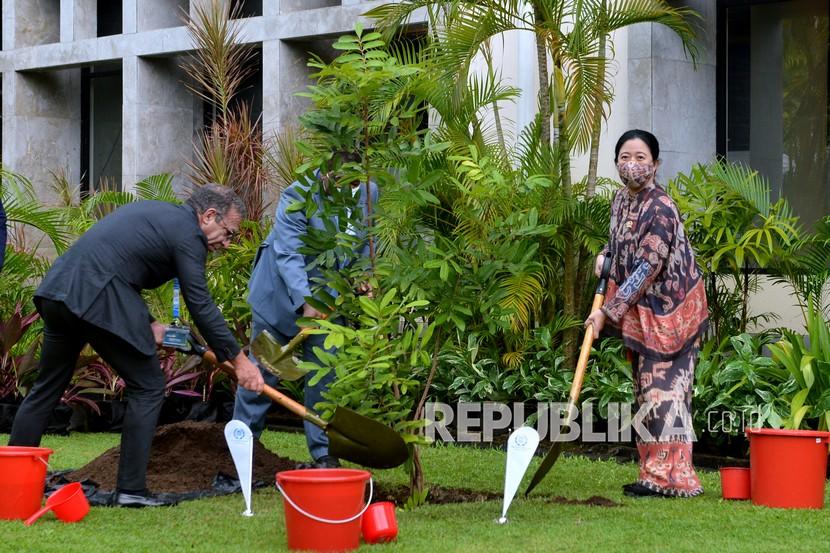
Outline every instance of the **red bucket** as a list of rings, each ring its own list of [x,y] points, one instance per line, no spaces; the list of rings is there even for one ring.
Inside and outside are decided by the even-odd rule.
[[[780,508],[812,508],[819,509],[823,507],[830,432],[823,431],[763,429],[747,428],[746,433],[750,441],[751,497],[753,504]]]
[[[750,499],[750,469],[742,467],[722,467],[720,471],[722,494],[723,499],[738,500],[746,500]]]
[[[283,496],[288,549],[323,552],[349,551],[358,548],[360,543],[360,520],[371,500],[372,491],[371,474],[367,471],[351,469],[309,469],[284,471],[276,474],[277,488]],[[370,484],[369,501],[364,503],[366,481]]]
[[[398,527],[395,514],[395,506],[393,502],[379,502],[371,504],[362,517],[361,522],[361,530],[364,540],[370,544],[391,542],[396,539],[398,532]]]
[[[40,509],[44,490],[49,456],[53,453],[52,449],[36,447],[4,446],[0,448],[0,519],[13,520],[17,519],[24,520]]]

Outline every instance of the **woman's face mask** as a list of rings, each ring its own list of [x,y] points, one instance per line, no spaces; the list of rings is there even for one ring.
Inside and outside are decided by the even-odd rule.
[[[623,183],[631,189],[637,190],[643,187],[653,178],[655,171],[654,163],[648,162],[626,161],[620,161],[617,165],[618,172]]]

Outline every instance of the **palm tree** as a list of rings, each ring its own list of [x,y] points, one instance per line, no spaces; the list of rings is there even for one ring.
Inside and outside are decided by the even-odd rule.
[[[426,8],[434,37],[432,52],[437,67],[455,84],[450,90],[462,90],[470,80],[469,72],[472,61],[483,50],[490,39],[509,31],[533,32],[537,42],[537,69],[540,81],[538,114],[533,128],[543,145],[550,144],[555,149],[546,172],[559,183],[564,200],[571,203],[574,199],[570,162],[571,154],[592,150],[585,197],[593,196],[595,188],[599,129],[602,118],[607,117],[613,95],[613,84],[606,71],[606,53],[610,46],[610,33],[636,23],[653,22],[666,25],[680,37],[687,52],[695,59],[694,32],[688,20],[695,12],[685,8],[673,8],[664,0],[531,0],[404,0],[399,3],[383,5],[368,12],[388,34],[409,20],[415,10]],[[584,288],[577,277],[578,269],[586,260],[588,253],[570,238],[564,244],[563,305],[565,316],[576,318],[579,312],[578,289]],[[576,332],[569,332],[567,362],[574,364],[576,350]],[[561,229],[567,235],[574,235],[575,227]]]

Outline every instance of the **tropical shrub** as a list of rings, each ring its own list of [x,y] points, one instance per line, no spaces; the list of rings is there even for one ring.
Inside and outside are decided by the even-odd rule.
[[[769,346],[777,368],[789,374],[792,385],[782,397],[789,405],[789,414],[783,421],[783,426],[790,429],[809,428],[824,430],[830,429],[830,323],[823,312],[816,308],[811,301],[808,305],[806,325],[807,334],[803,337],[791,331],[784,331],[784,338],[778,342]]]
[[[684,225],[705,276],[707,298],[709,302],[711,335],[717,343],[745,332],[755,324],[773,319],[776,315],[768,313],[751,314],[748,309],[749,296],[758,289],[758,269],[772,269],[794,259],[795,247],[801,237],[797,217],[793,216],[787,201],[782,198],[772,203],[768,182],[755,171],[740,165],[717,161],[707,165],[695,165],[689,174],[679,174],[667,187],[684,219]]]
[[[724,441],[729,436],[737,436],[743,433],[745,425],[767,425],[779,427],[789,409],[784,397],[792,388],[788,373],[762,352],[776,337],[774,333],[766,333],[756,336],[743,334],[729,338],[719,345],[713,340],[706,342],[700,352],[695,372],[693,403],[693,416],[695,429],[699,434],[705,431],[711,434],[710,439]]]

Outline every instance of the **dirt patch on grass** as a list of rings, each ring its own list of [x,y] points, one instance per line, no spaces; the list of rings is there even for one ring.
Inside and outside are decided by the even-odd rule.
[[[426,502],[433,504],[471,503],[502,500],[502,494],[488,491],[479,491],[461,488],[448,488],[437,486],[429,486],[429,491]],[[536,496],[548,503],[571,505],[583,505],[607,507],[621,506],[620,504],[602,496],[593,496],[584,500],[566,498],[559,496]],[[378,485],[375,490],[373,501],[391,501],[400,506],[404,504],[409,495],[408,486],[390,486]]]
[[[605,507],[614,507],[621,506],[621,504],[602,496],[592,496],[583,500],[566,498],[561,496],[556,496],[552,497],[544,497],[546,503],[550,503],[570,505],[581,505]]]
[[[219,423],[185,421],[159,427],[153,440],[147,475],[147,486],[152,492],[162,494],[183,494],[211,489],[218,473],[236,478],[236,471],[224,437],[224,425]],[[64,476],[70,481],[92,480],[101,490],[115,490],[120,453],[117,447],[107,451],[83,467]],[[258,442],[254,442],[253,481],[272,487],[277,472],[296,469],[297,461],[275,454]],[[428,504],[441,504],[496,501],[503,499],[501,493],[471,490],[462,488],[449,488],[429,485]],[[408,486],[378,483],[375,488],[373,502],[390,500],[401,507],[409,496]],[[593,505],[606,507],[620,505],[609,499],[597,496],[584,500],[539,496],[547,502],[574,505]]]

